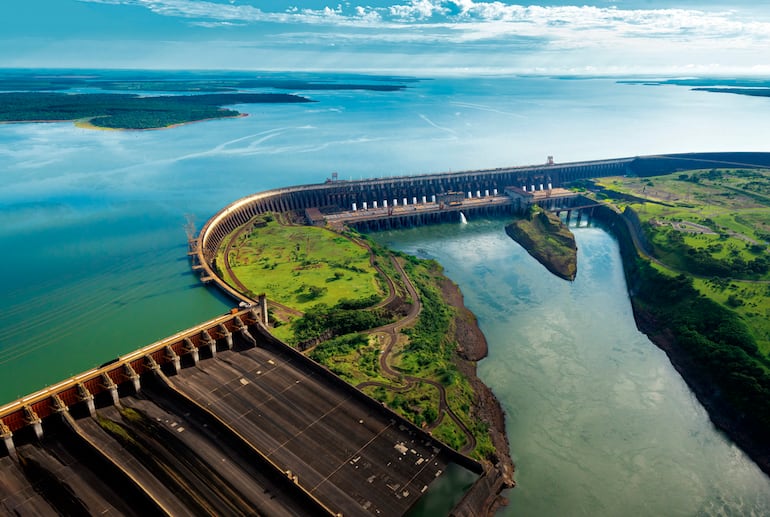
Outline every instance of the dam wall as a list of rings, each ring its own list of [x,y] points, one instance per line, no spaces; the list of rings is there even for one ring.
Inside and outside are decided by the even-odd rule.
[[[506,187],[517,187],[532,191],[561,187],[574,181],[596,177],[631,174],[642,176],[664,174],[681,170],[723,167],[744,168],[770,167],[770,153],[750,152],[693,153],[643,156],[568,163],[551,163],[528,166],[355,180],[329,180],[325,183],[275,189],[254,194],[236,201],[223,209],[208,221],[199,234],[195,250],[201,265],[211,265],[224,237],[256,215],[268,212],[303,212],[308,209],[315,208],[326,214],[370,207],[417,205],[436,202],[434,197],[442,193],[455,192],[474,199],[503,193]],[[417,219],[407,217],[389,224],[394,225],[418,224]],[[424,222],[444,222],[449,215],[441,215]]]
[[[348,384],[333,373],[271,336],[260,322],[257,311],[250,309],[221,317],[182,332],[0,408],[0,499],[22,513],[39,513],[50,504],[62,514],[125,512],[133,505],[145,513],[192,514],[206,508],[225,508],[228,503],[263,514],[326,515],[403,515],[450,464],[457,464],[481,476],[484,466],[433,438],[430,434]],[[31,461],[52,480],[47,493],[32,495],[36,472],[26,470]],[[71,507],[56,495],[65,483],[89,511]],[[59,449],[80,460],[65,470],[56,458]],[[88,482],[96,472],[103,482]],[[117,435],[130,437],[122,446]],[[123,429],[116,435],[106,430]]]
[[[245,197],[226,207],[209,220],[200,232],[198,239],[198,254],[201,265],[211,264],[224,237],[257,215],[268,212],[302,212],[310,208],[317,208],[326,214],[349,210],[353,207],[373,207],[389,203],[393,205],[436,203],[434,196],[447,192],[459,192],[477,197],[496,192],[502,193],[507,186],[517,186],[532,189],[557,187],[576,180],[600,176],[629,174],[634,157],[617,159],[457,172],[347,181],[329,181],[325,183],[270,190]]]
[[[666,174],[678,171],[703,169],[724,168],[770,168],[770,153],[760,152],[715,152],[713,153],[693,153],[637,157],[634,161],[631,168],[634,174],[640,176],[650,176]]]
[[[245,310],[237,314],[223,316],[186,330],[108,362],[101,366],[90,370],[0,407],[0,420],[12,434],[62,410],[87,404],[95,398],[119,389],[121,393],[139,388],[141,376],[158,366],[168,370],[176,368],[176,360],[181,365],[181,358],[191,354],[211,356],[212,344],[215,350],[217,341],[224,340],[232,348],[232,334],[240,330],[239,321],[243,324],[256,322],[253,311]]]

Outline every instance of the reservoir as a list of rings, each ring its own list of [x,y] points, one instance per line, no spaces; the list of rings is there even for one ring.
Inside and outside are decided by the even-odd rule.
[[[609,233],[598,227],[573,228],[578,246],[578,275],[572,284],[549,273],[503,232],[504,220],[472,220],[466,225],[444,225],[374,234],[379,241],[417,256],[438,260],[464,293],[466,306],[475,313],[488,340],[489,356],[478,364],[479,377],[495,392],[506,413],[506,423],[512,454],[517,467],[517,487],[509,492],[510,505],[499,513],[514,516],[581,515],[592,516],[643,515],[768,515],[770,511],[770,480],[739,449],[714,428],[704,410],[663,353],[636,329],[626,288],[617,244]]]

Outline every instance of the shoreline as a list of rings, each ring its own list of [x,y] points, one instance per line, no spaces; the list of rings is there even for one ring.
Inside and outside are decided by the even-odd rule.
[[[719,390],[712,385],[710,380],[702,374],[687,353],[679,349],[676,337],[665,324],[660,322],[640,305],[633,291],[634,280],[629,262],[640,253],[633,236],[633,226],[624,215],[613,211],[609,207],[596,213],[597,218],[607,223],[607,230],[617,239],[620,249],[622,263],[634,319],[638,330],[644,334],[652,343],[666,354],[671,364],[706,411],[712,424],[721,431],[763,471],[766,475],[770,476],[770,451],[767,446],[757,442],[742,422],[742,416],[726,405]]]
[[[706,411],[710,420],[715,427],[721,431],[763,471],[766,475],[770,476],[770,452],[755,442],[740,424],[740,415],[736,415],[723,405],[719,391],[710,386],[708,379],[698,373],[689,357],[678,349],[675,338],[665,326],[661,326],[649,313],[639,307],[632,296],[632,307],[635,321],[638,329],[648,337],[652,343],[664,352],[672,365]]]
[[[0,121],[0,125],[27,124],[70,123],[79,129],[83,129],[101,131],[139,131],[155,131],[171,129],[201,122],[230,119],[244,118],[250,115],[246,113],[238,113],[238,115],[217,117],[211,117],[181,122],[160,127],[134,128],[125,128],[97,126],[91,123],[95,117],[76,119],[50,119],[28,120],[18,120]]]
[[[491,478],[495,481],[484,499],[482,515],[493,515],[499,508],[507,505],[508,501],[501,491],[517,486],[514,479],[515,466],[510,455],[510,448],[505,426],[505,413],[493,392],[477,375],[476,362],[488,356],[488,348],[486,338],[477,323],[476,317],[465,305],[462,293],[458,286],[446,276],[442,276],[440,287],[442,296],[448,305],[456,310],[454,336],[459,346],[454,361],[460,373],[467,378],[475,393],[474,404],[471,414],[486,423],[497,455],[494,461],[482,460]]]

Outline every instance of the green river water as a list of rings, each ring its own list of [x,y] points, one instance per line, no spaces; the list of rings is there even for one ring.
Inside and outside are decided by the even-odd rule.
[[[379,241],[424,258],[436,258],[463,291],[466,305],[476,314],[489,343],[489,356],[478,364],[479,377],[493,389],[504,408],[518,486],[509,493],[511,503],[500,514],[516,516],[723,515],[770,515],[770,481],[740,450],[713,427],[705,411],[663,353],[635,328],[617,244],[604,229],[592,227],[573,228],[578,245],[578,275],[573,283],[552,276],[504,233],[502,220],[482,220],[463,225],[446,225],[375,234]]]

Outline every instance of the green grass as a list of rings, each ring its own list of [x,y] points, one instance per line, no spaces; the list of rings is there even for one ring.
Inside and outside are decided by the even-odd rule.
[[[770,197],[764,194],[770,191],[770,171],[718,170],[703,170],[646,178],[605,178],[596,181],[608,194],[617,193],[634,197],[615,204],[621,208],[630,207],[638,214],[648,239],[654,249],[655,257],[673,268],[705,277],[716,276],[747,280],[770,281],[770,260],[767,243],[770,238]],[[683,223],[691,223],[708,227],[714,234],[696,233],[671,227]]]
[[[439,402],[438,392],[435,387],[425,383],[419,383],[407,391],[398,391],[398,385],[392,381],[384,381],[391,384],[393,389],[383,386],[366,386],[363,391],[376,400],[382,402],[391,409],[405,417],[419,427],[432,424],[436,419]]]
[[[765,284],[738,282],[722,282],[717,279],[694,279],[694,286],[699,292],[719,303],[730,308],[742,317],[750,327],[761,353],[766,356],[770,356],[770,284]]]
[[[460,450],[467,442],[467,438],[460,428],[448,417],[444,417],[440,425],[433,430],[432,435],[456,450]]]
[[[322,343],[313,348],[309,353],[309,357],[325,366],[352,385],[356,385],[366,381],[391,382],[388,378],[383,377],[380,372],[378,362],[380,354],[380,346],[377,338],[363,334],[349,334]]]
[[[653,268],[672,278],[683,271],[693,277],[693,287],[706,297],[735,312],[748,326],[763,356],[770,355],[770,273],[742,270],[742,264],[770,262],[770,252],[766,244],[770,237],[770,171],[730,169],[689,171],[647,178],[605,178],[595,181],[605,190],[636,197],[616,205],[632,207],[639,216],[646,235],[653,247],[655,257],[666,265],[652,264]],[[683,221],[709,226],[715,234],[682,232],[672,228],[671,224]]]
[[[383,296],[384,292],[376,271],[369,263],[369,252],[343,236],[323,228],[300,226],[284,226],[273,220],[268,220],[265,225],[241,234],[237,231],[225,239],[217,257],[217,265],[225,281],[237,289],[237,285],[223,267],[224,245],[235,239],[229,255],[232,272],[252,295],[266,293],[269,298],[302,312],[319,303],[335,306],[343,299],[363,299]]]

